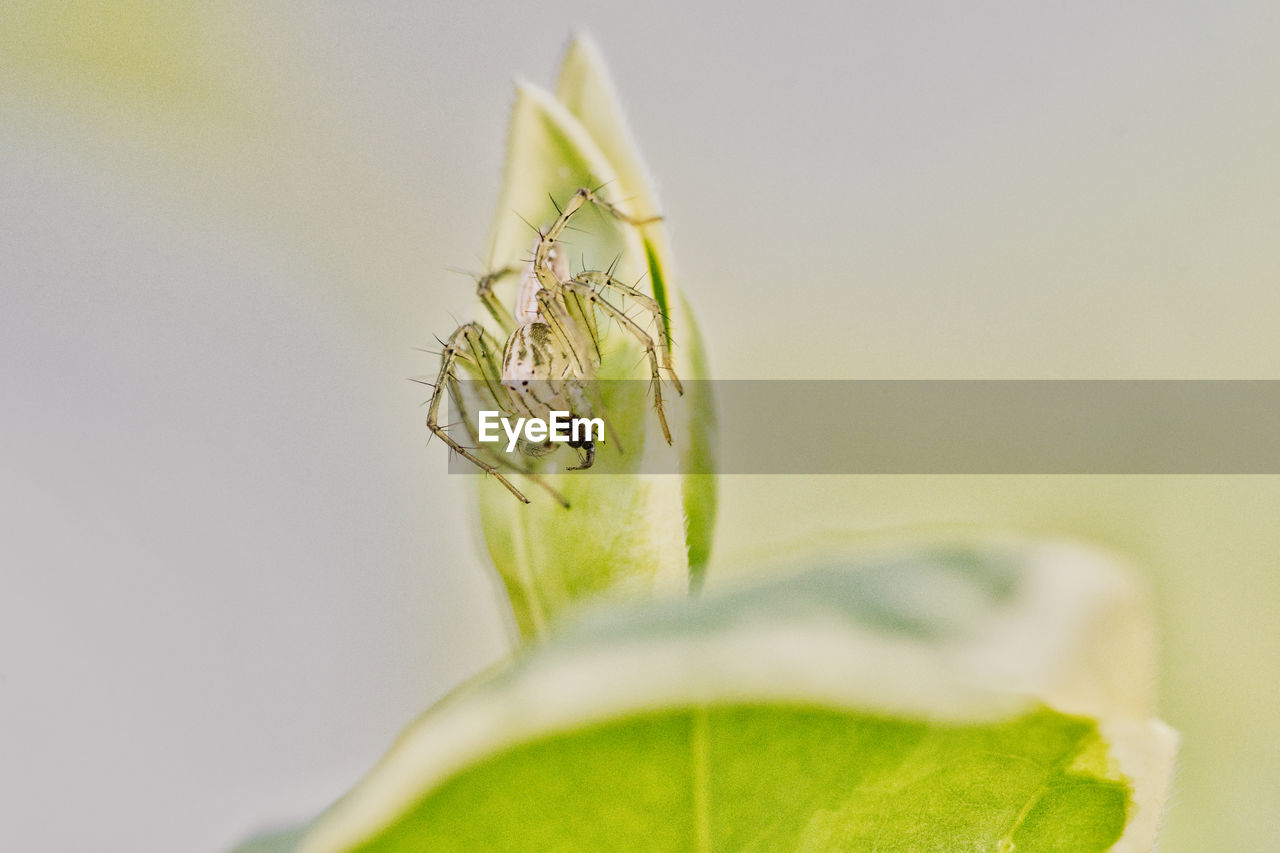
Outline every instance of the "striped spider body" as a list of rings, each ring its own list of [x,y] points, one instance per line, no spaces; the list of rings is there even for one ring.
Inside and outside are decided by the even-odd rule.
[[[469,429],[473,430],[456,372],[460,363],[472,375],[498,410],[514,417],[547,419],[551,411],[568,411],[575,417],[591,417],[594,408],[585,384],[594,379],[601,363],[599,319],[611,319],[636,340],[644,351],[650,374],[654,408],[665,441],[673,443],[662,399],[662,371],[679,394],[684,391],[672,367],[668,323],[655,299],[616,279],[610,270],[586,270],[573,275],[559,241],[571,218],[584,206],[591,203],[629,226],[640,227],[657,220],[632,218],[588,188],[578,189],[550,226],[540,233],[529,262],[521,269],[506,268],[481,278],[476,291],[483,305],[508,338],[502,344],[478,322],[459,326],[446,340],[427,415],[427,428],[463,457],[494,477],[522,502],[530,502],[503,471],[517,473],[537,482],[567,506],[567,502],[533,471],[497,456],[490,462],[455,440],[437,420],[443,396],[447,390]],[[492,291],[495,281],[518,272],[521,276],[513,308],[508,310]],[[629,298],[655,321],[656,337],[615,304],[614,299]],[[580,460],[573,470],[591,468],[596,454],[593,440],[569,441]],[[558,446],[549,439],[539,443],[521,437],[519,448],[524,456],[537,457],[551,453]]]

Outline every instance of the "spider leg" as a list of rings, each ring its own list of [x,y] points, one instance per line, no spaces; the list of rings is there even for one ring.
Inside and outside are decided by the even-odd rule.
[[[597,288],[609,288],[630,297],[638,303],[643,310],[653,315],[658,328],[658,345],[663,366],[668,372],[671,381],[677,392],[683,396],[683,387],[673,368],[671,354],[671,343],[669,335],[667,319],[656,300],[634,287],[617,280],[610,273],[603,271],[584,271],[574,278],[574,281],[581,282]]]
[[[551,253],[570,220],[583,206],[589,203],[595,205],[626,224],[637,227],[661,220],[661,216],[643,217],[635,217],[627,213],[618,206],[602,199],[596,190],[584,187],[578,189],[562,209],[558,217],[546,231],[542,232],[534,256],[534,272],[543,287],[553,291],[558,283],[552,270]]]
[[[548,483],[545,478],[530,470],[513,463],[503,455],[494,453],[493,457],[494,465],[522,475],[543,489],[558,503],[567,510],[571,504],[564,495]],[[475,421],[468,410],[462,390],[458,387],[455,378],[451,393],[454,403],[459,412],[459,419],[464,426],[472,442],[477,446],[481,445]],[[501,402],[495,401],[499,408],[506,411]]]
[[[516,497],[524,503],[530,502],[496,467],[482,460],[457,442],[438,421],[440,404],[447,389],[459,398],[455,367],[462,348],[468,344],[468,334],[478,337],[483,331],[477,324],[471,323],[459,327],[448,337],[441,355],[441,365],[429,407],[426,423],[429,430],[443,441],[454,451],[495,478]]]
[[[579,295],[574,293],[564,294],[564,304],[573,318],[585,331],[585,336],[590,339],[591,350],[594,354],[594,362],[598,365],[603,359],[603,354],[600,347],[600,334],[597,323],[596,312],[588,307]]]
[[[570,471],[577,470],[585,470],[590,468],[594,465],[595,452],[594,445],[588,445],[578,452],[582,464],[565,469]]]
[[[539,308],[539,312],[571,360],[575,375],[579,377],[592,376],[595,366],[588,354],[596,347],[595,338],[582,333],[582,323],[576,322],[566,303],[566,291],[562,283],[557,282],[557,290],[539,289],[535,295]],[[572,295],[579,304],[586,294],[571,290],[567,295]],[[594,296],[594,290],[586,288]]]
[[[566,393],[571,403],[572,409],[576,417],[599,417],[604,426],[604,433],[601,437],[601,441],[607,436],[608,441],[620,454],[625,453],[625,448],[615,429],[601,398],[598,383],[567,382],[565,387]],[[593,447],[582,465],[567,470],[581,470],[591,467],[594,462],[595,452]],[[583,454],[579,451],[580,459]]]
[[[478,385],[499,410],[509,413],[515,410],[511,396],[506,387],[502,385],[498,343],[488,331],[473,323],[460,329],[467,351],[475,363],[468,368],[474,373],[479,375]],[[451,397],[470,438],[475,445],[481,445],[475,421],[471,416],[466,397],[455,372],[450,371],[446,379]],[[494,453],[492,457],[494,467],[501,467],[524,476],[548,492],[551,497],[564,507],[569,508],[569,501],[540,475],[511,461],[503,455]],[[511,487],[504,479],[504,485]],[[491,471],[501,479],[501,475]]]
[[[492,317],[505,334],[509,335],[515,328],[515,320],[510,310],[505,307],[493,292],[493,285],[507,276],[517,274],[520,270],[513,266],[507,266],[484,275],[477,279],[477,296]]]
[[[661,379],[657,348],[651,336],[624,312],[602,297],[587,283],[575,280],[560,283],[564,289],[579,296],[617,320],[621,326],[636,338],[645,350],[649,363],[653,387],[654,405],[665,440],[669,445],[673,443],[662,400]],[[539,293],[540,300],[544,305],[556,301],[548,297],[544,299],[544,293]]]

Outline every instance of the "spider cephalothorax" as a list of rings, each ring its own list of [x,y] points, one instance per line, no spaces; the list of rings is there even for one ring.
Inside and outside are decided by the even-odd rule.
[[[660,369],[680,394],[684,392],[671,366],[671,350],[666,318],[654,298],[616,279],[611,270],[586,270],[572,275],[567,258],[558,242],[571,217],[587,203],[596,205],[629,226],[640,227],[655,219],[635,219],[599,197],[595,191],[582,187],[570,199],[551,226],[539,233],[530,261],[521,268],[505,268],[480,279],[477,294],[497,324],[508,336],[504,346],[478,322],[461,325],[444,343],[439,372],[430,404],[426,426],[453,450],[497,479],[521,501],[529,501],[498,468],[503,466],[541,483],[535,472],[496,456],[489,462],[456,441],[438,421],[439,406],[447,388],[470,431],[471,427],[455,369],[460,362],[477,379],[485,394],[502,412],[518,417],[545,419],[553,411],[567,411],[576,417],[589,418],[595,408],[584,383],[594,379],[601,362],[598,315],[615,321],[643,347],[650,370],[654,406],[664,438],[669,445],[672,439],[663,405]],[[606,297],[609,292],[629,298],[656,321],[657,338]],[[494,295],[492,285],[499,279],[519,272],[522,277],[511,312]],[[573,438],[567,443],[579,453],[580,464],[569,470],[590,468],[596,455],[593,439]],[[528,457],[544,456],[557,448],[551,441],[519,440],[520,451]]]

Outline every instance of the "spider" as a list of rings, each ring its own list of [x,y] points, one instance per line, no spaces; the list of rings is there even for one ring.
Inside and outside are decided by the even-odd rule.
[[[595,376],[601,362],[597,311],[614,320],[643,347],[650,372],[654,408],[664,438],[669,446],[673,441],[663,405],[660,369],[665,370],[675,390],[682,395],[684,390],[672,367],[670,338],[665,316],[656,300],[614,277],[613,270],[586,270],[574,275],[558,242],[569,221],[583,206],[591,203],[627,225],[638,228],[661,218],[634,218],[599,196],[598,191],[581,187],[561,210],[552,225],[540,233],[530,260],[523,268],[507,267],[479,279],[477,297],[508,337],[504,346],[478,322],[462,324],[444,341],[439,370],[427,414],[427,428],[454,451],[502,483],[516,498],[527,504],[530,500],[498,469],[501,464],[545,487],[564,507],[569,503],[531,470],[495,456],[497,464],[486,461],[456,441],[438,421],[439,408],[446,388],[473,438],[478,442],[455,371],[460,362],[477,380],[477,384],[502,412],[517,416],[545,418],[551,410],[569,410],[574,416],[589,417],[593,407],[585,384]],[[657,321],[657,340],[621,309],[604,297],[609,290],[630,298]],[[509,311],[493,293],[493,283],[515,273],[522,273],[513,311]],[[594,442],[589,438],[569,441],[582,463],[568,470],[590,469],[596,456]],[[542,443],[520,438],[519,450],[528,457],[545,456],[557,448],[550,439]]]

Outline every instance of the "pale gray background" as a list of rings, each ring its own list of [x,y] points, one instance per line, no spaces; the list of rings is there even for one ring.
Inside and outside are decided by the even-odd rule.
[[[1280,83],[1280,20],[1275,3],[724,4],[453,3],[245,4],[18,2],[0,11],[0,791],[0,850],[219,851],[261,824],[307,816],[349,786],[415,713],[507,649],[504,616],[468,527],[467,478],[447,476],[441,447],[424,448],[420,389],[403,379],[433,369],[421,347],[473,310],[468,281],[446,267],[478,267],[498,184],[513,73],[548,85],[571,28],[585,25],[600,41],[659,186],[682,271],[721,377],[1274,378],[1280,374]],[[726,479],[718,572],[733,572],[738,554],[813,531],[960,521],[1087,536],[1129,551],[1151,568],[1164,631],[1163,713],[1188,738],[1164,850],[1263,850],[1280,834],[1274,802],[1280,784],[1277,478],[744,478]]]

